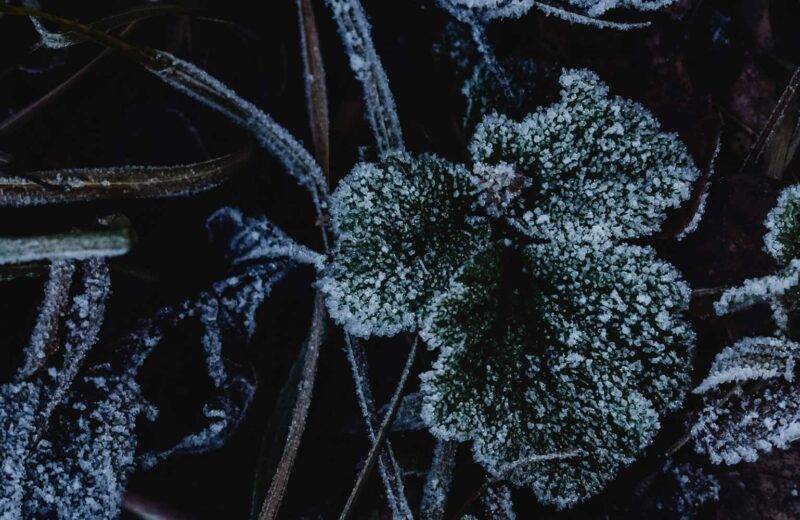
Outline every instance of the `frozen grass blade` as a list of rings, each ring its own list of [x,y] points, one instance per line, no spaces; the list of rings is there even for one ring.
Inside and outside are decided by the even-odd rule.
[[[259,515],[259,520],[271,520],[277,517],[283,497],[285,493],[304,430],[311,401],[320,349],[324,333],[325,309],[322,293],[317,292],[314,304],[314,308],[301,379],[298,389],[298,393],[293,412],[291,425],[282,456]]]
[[[597,19],[554,6],[549,4],[537,1],[533,5],[547,16],[554,16],[571,23],[590,26],[601,29],[632,30],[648,27],[650,22],[632,23],[615,22]]]
[[[164,4],[147,5],[131,8],[87,24],[93,31],[107,32],[143,19],[153,17],[188,13],[187,9],[180,6]],[[91,38],[78,32],[70,31],[60,33],[48,31],[36,17],[31,17],[31,22],[41,38],[40,45],[50,49],[63,49],[87,41]]]
[[[132,234],[130,230],[122,227],[112,229],[95,231],[79,231],[60,234],[30,237],[10,238],[0,238],[0,265],[7,264],[16,264],[46,259],[53,260],[85,260],[90,258],[119,256],[127,253],[132,247]]]
[[[359,0],[325,0],[332,11],[348,56],[351,68],[363,87],[368,119],[376,140],[377,147],[381,157],[391,152],[405,150],[403,138],[394,98],[390,89],[388,79],[372,42],[370,24]]]
[[[348,498],[339,519],[344,520],[350,517],[377,460],[396,414],[401,400],[402,394],[415,359],[419,341],[418,336],[413,342],[406,362],[386,413],[382,421],[364,465]]]
[[[179,197],[192,195],[215,188],[229,179],[245,162],[251,153],[248,148],[240,152],[197,163],[175,166],[124,166],[120,167],[64,169],[28,172],[16,176],[10,175],[0,176],[0,207],[19,207],[113,199],[133,199]]]
[[[43,369],[51,355],[59,348],[59,331],[61,319],[69,303],[69,293],[76,267],[75,262],[68,260],[58,260],[53,262],[50,267],[50,275],[44,289],[44,298],[39,310],[36,323],[32,332],[28,347],[25,353],[25,361],[17,376],[17,380],[23,380],[31,377],[36,373]]]
[[[348,334],[345,334],[345,348],[347,357],[350,364],[359,404],[365,424],[370,442],[374,443],[379,425],[374,400],[369,383],[369,374],[364,349],[360,342]],[[383,481],[387,499],[394,518],[413,518],[410,508],[406,499],[401,469],[396,461],[390,440],[386,439],[378,460],[379,472]]]
[[[454,441],[445,441],[437,439],[433,455],[431,467],[427,474],[420,509],[420,517],[430,520],[443,520],[446,511],[448,494],[449,494],[458,443]]]

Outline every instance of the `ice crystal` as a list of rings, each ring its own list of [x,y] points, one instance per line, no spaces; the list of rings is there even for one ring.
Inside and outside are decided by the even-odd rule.
[[[491,474],[531,488],[541,501],[563,509],[597,492],[652,439],[659,426],[659,415],[680,405],[688,378],[689,356],[695,337],[681,313],[688,307],[689,289],[672,266],[656,259],[652,249],[626,245],[578,244],[565,241],[523,246],[497,246],[480,255],[461,271],[448,291],[436,299],[422,334],[430,346],[441,351],[430,372],[422,374],[423,418],[438,438],[473,441],[474,456]],[[537,455],[578,450],[582,454],[574,459],[536,459],[505,474],[515,462]]]
[[[590,235],[600,235],[616,239],[632,238],[657,231],[666,217],[666,210],[677,207],[690,197],[692,184],[700,175],[685,147],[674,135],[661,132],[658,121],[640,105],[631,101],[608,96],[608,88],[594,73],[584,70],[568,70],[561,74],[561,100],[534,112],[519,123],[497,114],[486,117],[476,131],[471,144],[472,158],[477,165],[509,164],[532,180],[532,186],[524,191],[509,212],[510,223],[531,237],[546,240],[558,235],[578,238]]]
[[[513,504],[510,490],[507,486],[499,485],[488,488],[482,497],[482,499],[488,520],[515,520],[516,516],[513,510]]]
[[[708,377],[696,391],[705,396],[705,405],[691,431],[697,452],[706,453],[713,464],[735,464],[742,461],[754,462],[761,453],[769,453],[773,448],[786,449],[790,443],[800,437],[800,393],[796,391],[795,374],[795,362],[800,352],[800,345],[782,338],[745,338],[719,354]]]
[[[472,187],[467,169],[431,155],[393,154],[378,163],[364,163],[357,165],[348,177],[343,180],[332,197],[331,216],[336,242],[331,263],[320,282],[320,287],[327,297],[327,305],[332,317],[354,336],[389,335],[419,328],[431,298],[447,287],[451,275],[475,252],[484,246],[489,229],[484,218],[472,215]]]

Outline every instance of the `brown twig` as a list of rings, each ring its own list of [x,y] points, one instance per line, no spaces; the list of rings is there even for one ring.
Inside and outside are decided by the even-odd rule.
[[[352,513],[355,505],[373,469],[398,409],[402,394],[416,356],[419,341],[417,337],[413,342],[404,368],[390,402],[389,407],[384,417],[363,467],[357,478],[356,482],[340,515],[339,520],[346,520]]]
[[[324,326],[325,311],[322,293],[317,292],[315,299],[312,320],[302,373],[302,378],[298,387],[298,394],[293,411],[289,433],[282,456],[259,515],[259,520],[271,520],[277,517],[281,502],[285,493],[304,430],[311,402]]]

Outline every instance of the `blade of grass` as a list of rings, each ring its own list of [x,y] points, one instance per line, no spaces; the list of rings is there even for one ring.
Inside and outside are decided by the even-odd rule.
[[[314,308],[303,368],[301,381],[298,386],[297,397],[293,411],[291,424],[282,456],[259,514],[259,520],[271,520],[277,518],[281,503],[284,496],[305,427],[312,396],[320,350],[324,332],[325,316],[324,297],[318,291],[315,297]]]
[[[380,424],[376,412],[376,408],[369,382],[369,372],[363,345],[346,333],[345,338],[345,351],[350,364],[357,397],[370,442],[374,444]],[[385,493],[394,518],[414,518],[405,496],[404,484],[400,467],[396,460],[390,440],[386,438],[383,449],[379,455],[378,462],[379,472],[384,484]],[[402,406],[398,405],[398,412]],[[388,407],[384,414],[388,413]]]
[[[161,198],[193,195],[219,186],[233,175],[246,161],[252,150],[248,147],[240,152],[198,163],[176,166],[127,166],[121,167],[66,169],[28,172],[14,176],[0,176],[0,207],[15,207],[65,203],[106,199],[120,199]]]
[[[131,249],[134,238],[133,229],[120,225],[115,225],[107,229],[92,231],[75,231],[58,234],[27,237],[6,237],[0,238],[0,265],[22,263],[46,259],[54,260],[63,259],[85,260],[91,258],[119,256],[125,254]]]
[[[297,0],[297,6],[300,29],[304,70],[305,86],[311,133],[314,144],[315,156],[327,178],[330,185],[330,153],[328,99],[326,85],[326,75],[320,45],[313,7],[310,0]]]
[[[444,441],[437,438],[430,470],[427,474],[420,509],[420,515],[427,520],[443,520],[446,510],[448,493],[449,494],[458,443],[454,441]]]
[[[418,336],[413,342],[406,362],[386,413],[381,424],[363,467],[357,478],[356,482],[339,517],[340,520],[345,520],[350,517],[368,479],[378,459],[378,455],[381,451],[399,406],[402,394],[414,363],[419,342]]]

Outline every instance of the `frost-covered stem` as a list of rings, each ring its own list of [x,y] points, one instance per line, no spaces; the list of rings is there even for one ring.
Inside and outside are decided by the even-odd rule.
[[[554,6],[537,0],[533,5],[546,15],[551,16],[555,16],[571,23],[586,25],[602,29],[632,30],[647,27],[651,24],[649,22],[635,23],[628,23],[614,22],[602,20],[583,15]]]
[[[371,36],[371,28],[363,8],[359,0],[325,0],[332,11],[348,56],[351,68],[363,87],[368,119],[376,140],[377,147],[381,156],[405,149],[396,106],[385,71],[374,47]]]
[[[486,65],[492,73],[501,86],[506,97],[510,100],[514,100],[514,94],[509,76],[506,71],[497,58],[491,45],[488,40],[485,23],[476,16],[473,12],[466,8],[456,6],[448,0],[439,0],[438,5],[449,13],[458,20],[468,26],[472,35],[473,40]]]
[[[340,520],[346,520],[352,513],[356,503],[369,477],[381,451],[385,440],[396,415],[407,380],[416,357],[419,341],[417,336],[412,344],[408,357],[395,390],[364,465],[351,492],[340,516]]]
[[[58,348],[58,334],[60,322],[69,302],[69,293],[75,270],[75,262],[68,260],[55,260],[50,267],[50,274],[44,290],[44,298],[39,310],[38,317],[30,338],[24,363],[17,375],[18,380],[27,379],[43,368],[49,358]]]
[[[320,348],[322,342],[325,319],[325,308],[323,294],[318,291],[315,298],[311,327],[306,350],[301,380],[299,385],[288,436],[282,456],[259,515],[259,520],[270,520],[276,518],[291,474],[292,469],[300,444],[310,406]]]
[[[67,332],[64,344],[64,364],[56,376],[55,386],[40,415],[40,424],[37,429],[36,443],[46,431],[49,419],[56,407],[63,401],[80,369],[87,354],[97,341],[104,318],[106,301],[110,293],[110,276],[108,267],[104,260],[95,258],[82,263],[83,279],[84,287],[82,293],[74,296],[66,324]]]
[[[484,483],[475,493],[466,500],[457,513],[453,516],[453,520],[460,520],[468,511],[476,501],[480,499],[489,488],[498,484],[504,481],[516,470],[528,465],[536,463],[575,458],[581,456],[584,452],[580,449],[567,452],[558,452],[549,454],[526,457],[507,465],[498,472],[498,474],[487,480]]]
[[[420,509],[420,517],[430,520],[440,520],[444,518],[447,504],[447,498],[450,488],[458,443],[454,441],[436,440],[431,467],[427,474]]]
[[[319,216],[327,205],[328,192],[327,182],[320,166],[295,137],[252,103],[245,100],[220,81],[194,65],[163,51],[151,51],[153,64],[146,64],[147,68],[167,84],[221,113],[237,124],[251,131],[261,146],[273,154],[296,180],[310,192]]]
[[[91,232],[78,232],[32,237],[8,238],[0,238],[0,265],[22,263],[46,259],[56,260],[61,259],[85,260],[91,258],[117,256],[125,254],[131,249],[131,238],[128,230],[122,228]]]
[[[369,374],[363,345],[348,334],[345,334],[345,347],[347,358],[350,363],[358,401],[365,423],[370,442],[374,443],[376,438],[376,430],[379,426],[376,414],[376,409],[369,383]],[[384,448],[379,455],[378,462],[379,472],[383,482],[387,499],[394,518],[413,518],[410,507],[406,499],[402,473],[395,457],[391,442],[387,439],[384,444]]]

